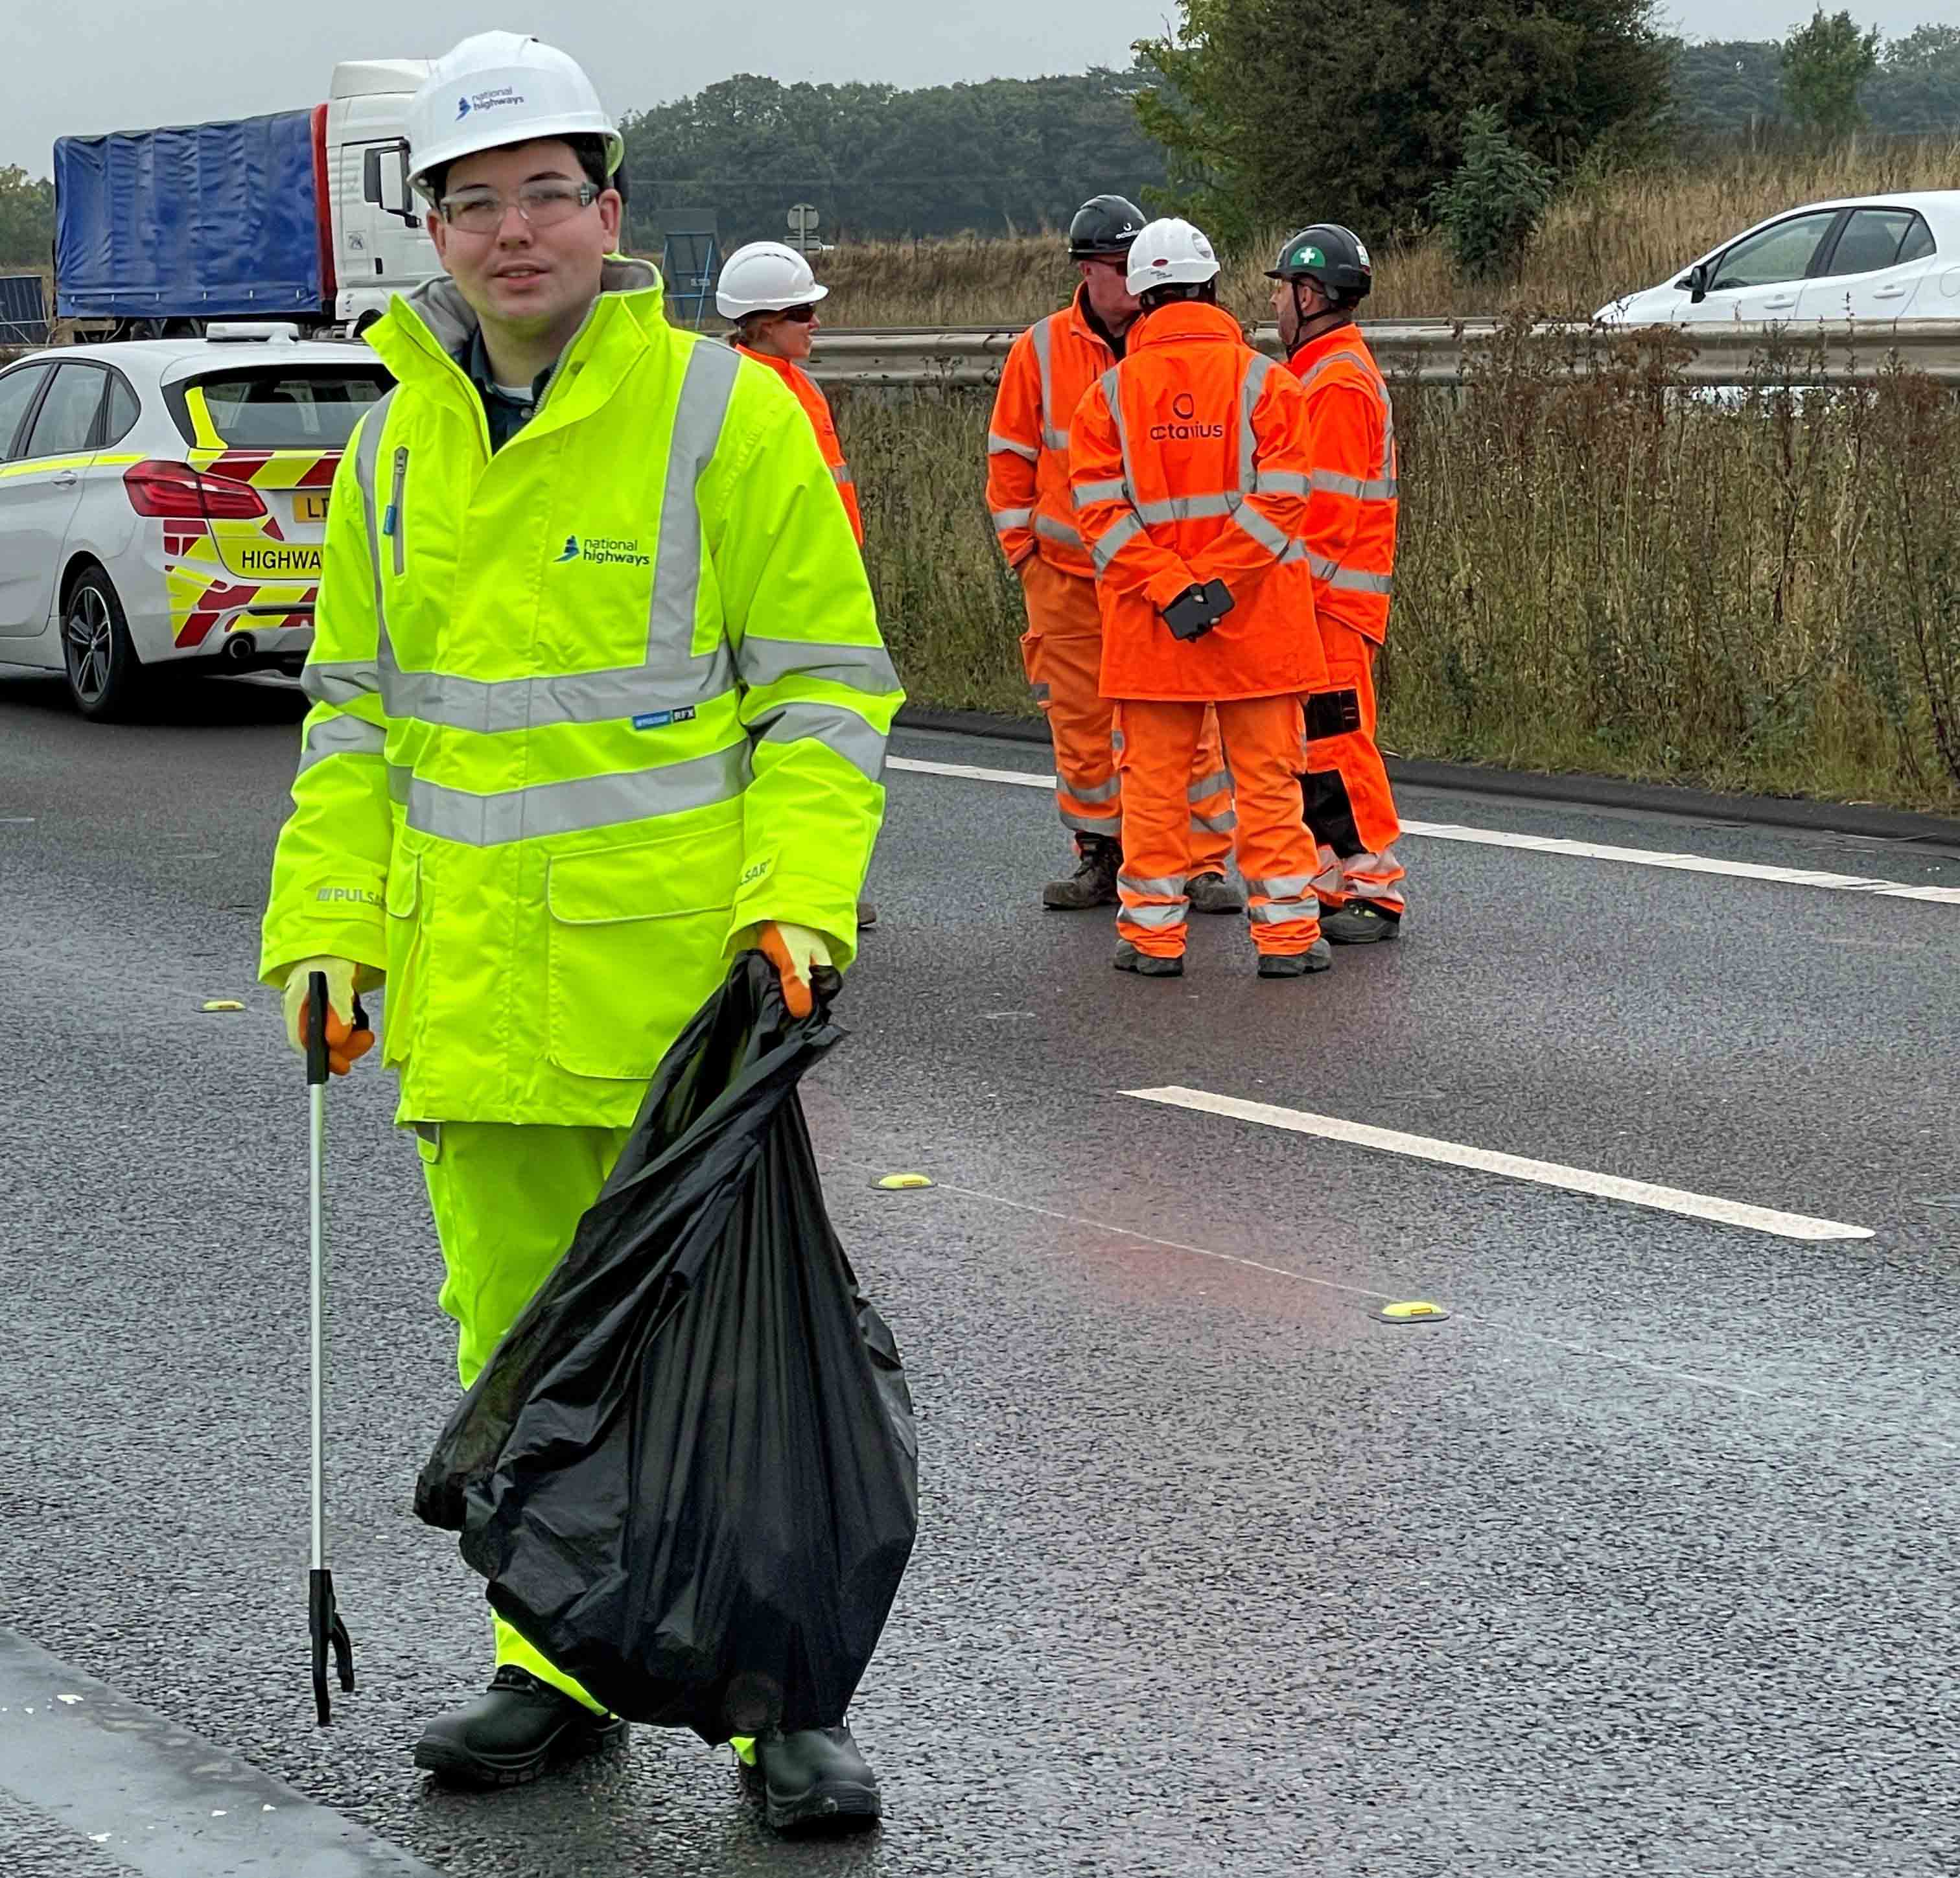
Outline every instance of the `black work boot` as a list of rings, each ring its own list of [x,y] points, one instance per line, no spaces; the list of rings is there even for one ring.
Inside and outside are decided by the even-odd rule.
[[[1194,910],[1211,914],[1237,914],[1244,910],[1244,899],[1224,874],[1214,871],[1193,875],[1187,883],[1186,892]]]
[[[1120,844],[1108,837],[1084,834],[1078,840],[1079,864],[1074,875],[1066,879],[1050,882],[1043,888],[1042,903],[1049,910],[1079,910],[1118,904],[1117,878],[1121,856]]]
[[[762,1736],[755,1741],[755,1761],[741,1762],[743,1783],[749,1792],[764,1799],[768,1825],[785,1836],[810,1836],[865,1829],[880,1819],[882,1807],[877,1778],[845,1725]]]
[[[1332,963],[1331,949],[1325,939],[1320,939],[1305,952],[1290,955],[1262,954],[1258,959],[1258,975],[1263,978],[1289,978],[1316,974],[1330,969]]]
[[[1182,955],[1166,957],[1144,954],[1129,941],[1120,941],[1112,961],[1115,969],[1146,977],[1181,977],[1183,974],[1184,961]]]
[[[1320,922],[1323,936],[1335,944],[1359,945],[1395,939],[1398,936],[1401,917],[1363,899],[1352,899],[1332,908],[1323,908]]]
[[[601,1715],[514,1664],[500,1665],[485,1695],[428,1724],[414,1751],[415,1764],[435,1774],[445,1784],[487,1789],[528,1783],[552,1766],[626,1744],[629,1725],[620,1718]]]

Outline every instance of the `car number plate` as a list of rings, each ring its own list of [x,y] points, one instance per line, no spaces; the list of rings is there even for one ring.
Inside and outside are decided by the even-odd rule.
[[[295,494],[295,520],[303,523],[323,523],[327,518],[329,497],[327,491],[303,491]]]

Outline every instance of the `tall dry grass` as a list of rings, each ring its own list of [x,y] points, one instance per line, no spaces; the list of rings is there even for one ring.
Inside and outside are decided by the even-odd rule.
[[[1713,787],[1960,809],[1960,549],[1950,525],[1960,500],[1960,400],[1908,373],[1831,395],[1793,392],[1772,361],[1756,386],[1722,402],[1683,394],[1659,364],[1606,338],[1580,339],[1579,377],[1561,380],[1544,351],[1501,342],[1481,360],[1462,391],[1397,389],[1404,506],[1396,601],[1383,670],[1384,743],[1404,754],[1701,783]],[[957,392],[840,396],[839,418],[864,501],[870,561],[894,656],[915,699],[947,707],[1029,712],[1017,643],[1023,628],[1017,586],[1002,567],[982,498],[987,396]]]
[[[1781,210],[1812,201],[1898,190],[1960,187],[1960,138],[1866,138],[1819,151],[1739,149],[1676,167],[1577,179],[1555,202],[1516,278],[1494,286],[1462,278],[1439,238],[1381,247],[1367,316],[1382,319],[1499,313],[1526,306],[1558,315],[1586,314],[1615,295],[1657,284],[1726,237]],[[831,324],[845,326],[1023,324],[1055,307],[1072,289],[1072,275],[1058,235],[1011,239],[844,245],[819,260],[818,272],[832,291],[825,313]],[[1277,230],[1253,253],[1230,259],[1222,296],[1243,317],[1262,315],[1269,288],[1261,274],[1286,230]]]

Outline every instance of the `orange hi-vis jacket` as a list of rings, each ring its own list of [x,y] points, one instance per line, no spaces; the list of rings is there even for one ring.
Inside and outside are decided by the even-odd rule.
[[[814,429],[822,456],[838,488],[860,548],[864,546],[864,532],[854,481],[838,437],[832,413],[823,392],[800,368],[791,361],[737,345],[734,350],[775,371],[784,380],[803,407]]]
[[[1071,470],[1077,521],[1093,552],[1103,625],[1102,693],[1112,699],[1219,701],[1305,692],[1325,685],[1327,672],[1314,615],[1313,578],[1300,538],[1306,526],[1312,469],[1306,402],[1297,386],[1274,362],[1249,348],[1235,319],[1214,306],[1178,301],[1148,314],[1131,331],[1126,359],[1093,385],[1073,418]],[[1193,584],[1223,579],[1236,603],[1219,626],[1193,642],[1179,641],[1159,612]]]
[[[990,424],[987,497],[1001,548],[1013,567],[1036,551],[1050,564],[1086,580],[1096,571],[1078,529],[1070,494],[1068,458],[1071,420],[1088,386],[1117,362],[1115,351],[1089,319],[1083,288],[1070,306],[1036,323],[1015,340],[1003,367]]]
[[[1325,333],[1297,351],[1287,364],[1307,396],[1313,469],[1305,542],[1314,566],[1316,605],[1321,616],[1350,627],[1378,646],[1385,640],[1392,583],[1398,501],[1392,405],[1386,383],[1361,332],[1351,323]]]

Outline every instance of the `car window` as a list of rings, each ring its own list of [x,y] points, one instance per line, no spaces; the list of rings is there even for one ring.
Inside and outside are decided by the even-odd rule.
[[[1930,226],[1923,218],[1915,215],[1913,224],[1901,246],[1898,259],[1899,264],[1930,258],[1936,251],[1936,245]]]
[[[106,448],[121,440],[135,424],[141,411],[135,393],[119,373],[112,373],[108,415],[101,447]]]
[[[1715,267],[1710,291],[1758,288],[1801,279],[1806,275],[1817,246],[1835,219],[1837,211],[1826,210],[1791,218],[1738,242],[1722,256]]]
[[[1895,208],[1865,208],[1853,212],[1841,232],[1828,265],[1828,275],[1832,277],[1873,272],[1892,267],[1898,262],[1904,239],[1920,218],[1910,210]]]
[[[8,460],[12,455],[16,434],[37,392],[51,368],[43,363],[22,367],[0,377],[0,461]]]
[[[226,446],[242,448],[332,450],[344,448],[361,415],[387,390],[393,381],[379,366],[358,369],[329,366],[313,370],[280,368],[238,370],[199,377],[190,389],[201,394],[213,427]]]
[[[36,416],[24,456],[38,458],[75,454],[88,450],[108,374],[100,367],[64,361],[58,367],[53,383]]]

